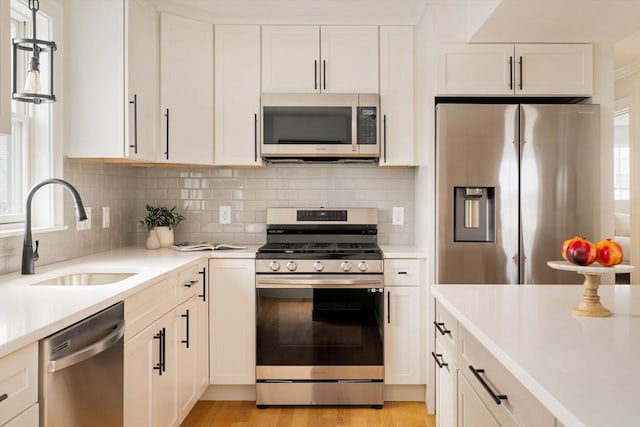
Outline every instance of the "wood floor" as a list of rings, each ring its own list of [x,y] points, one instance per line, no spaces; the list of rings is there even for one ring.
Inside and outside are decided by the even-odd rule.
[[[199,401],[184,421],[182,427],[208,426],[231,427],[321,427],[344,426],[371,427],[435,427],[435,417],[427,414],[425,405],[421,402],[387,402],[381,410],[364,407],[271,407],[264,409],[257,409],[254,401]]]

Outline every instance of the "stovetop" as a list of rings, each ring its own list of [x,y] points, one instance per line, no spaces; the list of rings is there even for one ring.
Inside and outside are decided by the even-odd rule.
[[[292,254],[309,253],[319,254],[327,253],[342,253],[346,254],[363,253],[381,253],[381,250],[376,243],[343,243],[324,242],[320,243],[267,243],[258,249],[258,253],[283,253]]]

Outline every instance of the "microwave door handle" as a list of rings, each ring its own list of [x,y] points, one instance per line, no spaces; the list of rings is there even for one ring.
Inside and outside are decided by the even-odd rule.
[[[355,153],[358,151],[357,142],[357,119],[358,121],[357,112],[357,99],[353,101],[352,106],[352,118],[351,122],[352,126],[351,133],[352,131],[352,152]]]

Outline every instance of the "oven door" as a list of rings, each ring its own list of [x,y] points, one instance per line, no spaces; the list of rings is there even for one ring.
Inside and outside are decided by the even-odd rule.
[[[383,275],[373,275],[307,274],[297,275],[266,274],[257,276],[257,366],[291,366],[383,366],[383,294]]]

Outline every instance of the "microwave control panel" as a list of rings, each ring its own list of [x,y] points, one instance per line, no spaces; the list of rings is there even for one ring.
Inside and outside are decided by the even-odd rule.
[[[357,107],[357,141],[359,145],[375,145],[377,142],[377,107]]]

